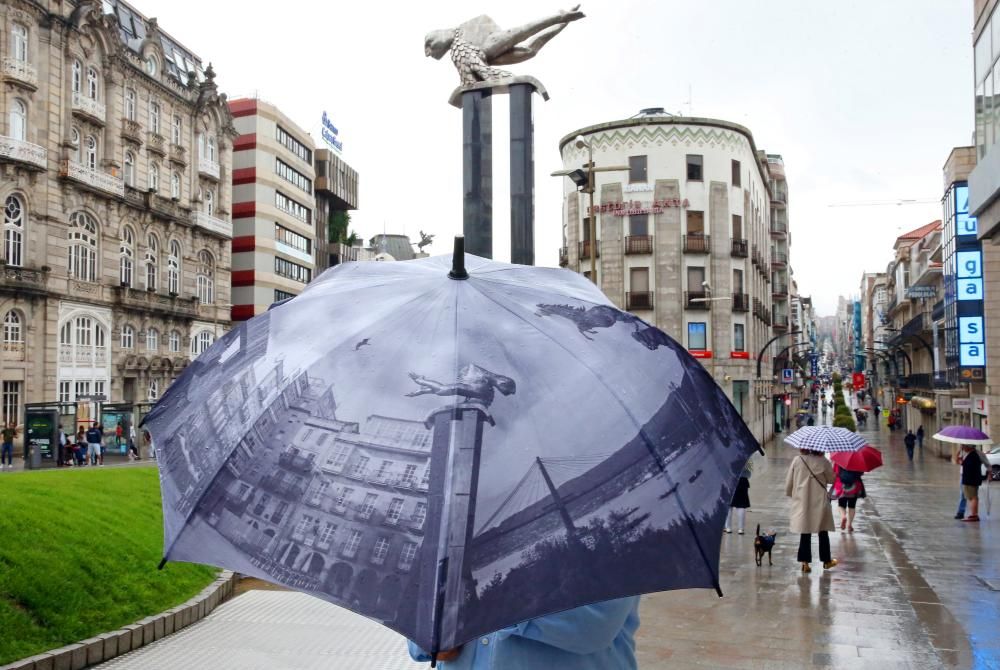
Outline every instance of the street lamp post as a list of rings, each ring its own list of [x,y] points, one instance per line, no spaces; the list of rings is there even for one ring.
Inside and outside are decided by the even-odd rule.
[[[756,363],[756,380],[763,390],[763,382],[761,368],[762,358],[768,347],[774,342],[786,335],[794,335],[801,334],[802,330],[795,330],[784,333],[780,333],[769,340],[761,349],[757,356]],[[764,411],[764,404],[769,397],[762,392],[759,397],[762,405],[762,426],[761,449],[765,435],[765,422],[766,414]],[[773,377],[773,371],[771,376]]]

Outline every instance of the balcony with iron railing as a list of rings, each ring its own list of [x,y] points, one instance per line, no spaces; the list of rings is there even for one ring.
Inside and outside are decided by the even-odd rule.
[[[305,488],[302,484],[297,484],[292,481],[285,479],[283,475],[279,474],[271,474],[260,480],[259,487],[263,489],[291,500],[299,500],[304,496]]]
[[[579,251],[579,256],[581,260],[590,258],[591,241],[587,240],[578,243]],[[596,256],[600,258],[600,240],[598,240],[596,246]]]
[[[124,181],[118,177],[95,169],[91,169],[79,163],[67,159],[60,162],[60,176],[77,182],[101,191],[124,198]]]
[[[731,256],[737,258],[748,258],[748,241],[744,239],[735,238],[731,240]]]
[[[787,225],[785,222],[772,220],[770,224],[770,233],[775,236],[781,237],[787,235]]]
[[[626,310],[653,310],[653,292],[649,291],[643,292],[626,292]]]
[[[784,314],[774,314],[772,318],[773,326],[775,330],[784,330],[788,329],[789,323],[789,319],[788,315]]]
[[[104,125],[106,116],[106,109],[104,104],[79,92],[72,93],[71,107],[73,113]]]
[[[748,312],[750,309],[750,299],[748,294],[744,293],[732,293],[732,312]]]
[[[684,294],[684,304],[686,309],[697,310],[708,310],[710,305],[708,292],[702,291],[698,292],[692,291],[686,291]]]
[[[771,294],[775,297],[786,297],[788,294],[788,285],[783,282],[775,281],[772,285]]]
[[[625,254],[651,254],[653,251],[653,236],[649,235],[630,235],[625,238]]]
[[[211,179],[218,182],[220,178],[220,167],[219,163],[204,156],[199,156],[198,165],[198,171],[200,175]]]
[[[566,267],[568,264],[568,247],[560,247],[559,252],[559,267]]]
[[[0,162],[6,162],[10,161],[44,170],[47,166],[47,150],[43,147],[26,141],[0,135]]]
[[[788,262],[788,256],[787,252],[779,251],[772,251],[771,258],[771,263],[772,267],[785,267]]]
[[[689,233],[683,236],[683,253],[700,253],[698,254],[710,253],[710,235],[706,235],[701,233]]]
[[[192,215],[192,220],[195,226],[200,227],[208,231],[228,239],[232,238],[232,223],[207,214],[201,211],[195,211]]]
[[[925,329],[925,313],[921,312],[908,321],[902,328],[900,332],[904,335],[909,336],[920,335]]]
[[[279,454],[278,462],[279,466],[287,470],[300,474],[306,474],[312,471],[314,460],[303,456],[299,453],[291,451],[285,451]]]
[[[38,81],[37,69],[28,62],[8,57],[2,58],[2,70],[3,80],[26,86],[33,90],[37,90]]]

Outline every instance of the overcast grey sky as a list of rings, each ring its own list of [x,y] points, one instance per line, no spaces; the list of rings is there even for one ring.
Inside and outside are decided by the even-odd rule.
[[[971,0],[714,0],[601,0],[583,3],[587,18],[572,25],[546,47],[536,59],[509,69],[539,77],[553,97],[548,103],[536,102],[536,263],[555,266],[560,243],[561,185],[547,174],[561,167],[557,140],[583,125],[627,117],[648,106],[742,123],[752,131],[758,148],[784,155],[789,184],[792,263],[801,293],[814,296],[820,314],[833,314],[838,294],[856,294],[862,271],[885,270],[895,236],[941,217],[942,166],[952,146],[970,145],[973,128],[972,5]],[[375,2],[323,3],[293,0],[266,5],[188,0],[134,0],[138,9],[217,69],[219,87],[232,97],[255,94],[278,105],[319,141],[319,118],[325,109],[341,131],[345,158],[361,173],[360,210],[353,215],[354,227],[366,238],[385,229],[417,237],[418,229],[438,234],[430,253],[446,253],[450,237],[461,230],[461,115],[446,102],[458,79],[451,63],[423,57],[423,35],[430,29],[452,27],[484,12],[506,28],[570,5],[522,0],[499,2]],[[495,257],[509,261],[506,163],[498,148],[506,146],[506,103],[495,104]],[[828,205],[899,199],[935,200],[929,205],[832,207]]]

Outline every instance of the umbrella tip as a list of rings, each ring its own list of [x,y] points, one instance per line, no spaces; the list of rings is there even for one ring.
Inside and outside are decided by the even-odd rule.
[[[453,261],[452,268],[448,275],[452,279],[460,280],[467,279],[469,275],[465,268],[464,259],[465,252],[464,241],[464,235],[456,235],[454,241]]]

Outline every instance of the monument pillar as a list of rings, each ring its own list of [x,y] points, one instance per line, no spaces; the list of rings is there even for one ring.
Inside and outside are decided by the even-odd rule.
[[[525,83],[510,86],[510,201],[511,263],[534,266],[534,176],[532,95],[535,87]]]
[[[467,90],[460,95],[463,115],[463,230],[467,252],[485,258],[493,258],[492,231],[492,95],[489,89]]]

